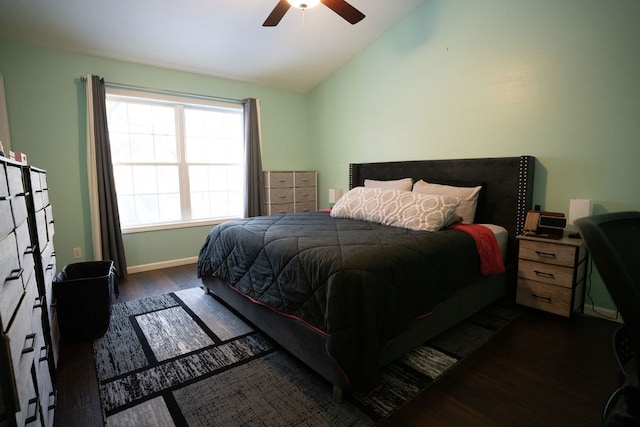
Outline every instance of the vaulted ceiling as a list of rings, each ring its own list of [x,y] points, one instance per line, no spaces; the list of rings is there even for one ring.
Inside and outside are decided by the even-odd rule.
[[[263,23],[276,4],[277,0],[47,0],[1,0],[0,5],[0,37],[6,39],[103,57],[239,80],[304,93],[312,89],[409,14],[426,0],[349,0],[350,4],[367,16],[360,22],[352,26],[323,4],[305,11],[291,7],[277,27],[262,27]]]

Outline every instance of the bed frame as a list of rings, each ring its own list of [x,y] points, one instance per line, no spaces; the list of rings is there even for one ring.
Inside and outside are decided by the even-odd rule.
[[[530,156],[519,157],[445,160],[408,161],[350,164],[349,172],[350,188],[364,184],[364,179],[389,180],[410,177],[415,181],[422,179],[429,182],[464,186],[483,185],[479,198],[475,222],[496,224],[505,227],[509,233],[506,258],[506,272],[483,277],[480,281],[457,291],[453,296],[436,306],[431,315],[414,321],[404,332],[383,349],[379,359],[381,367],[453,326],[504,296],[508,285],[515,283],[517,256],[516,234],[521,233],[527,211],[531,209],[535,158]],[[222,300],[288,351],[333,384],[334,400],[342,401],[343,391],[347,386],[338,368],[325,349],[325,336],[297,319],[282,315],[262,305],[253,303],[233,289],[223,281],[214,277],[202,277],[204,289]]]

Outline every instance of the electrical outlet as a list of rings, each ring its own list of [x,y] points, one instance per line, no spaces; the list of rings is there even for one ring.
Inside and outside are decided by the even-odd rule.
[[[81,247],[77,247],[73,248],[73,256],[76,260],[77,259],[82,257],[82,252]]]

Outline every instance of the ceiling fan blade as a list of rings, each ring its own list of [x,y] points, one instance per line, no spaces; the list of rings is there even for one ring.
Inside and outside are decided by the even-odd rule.
[[[321,2],[350,23],[355,24],[362,20],[366,16],[344,0],[321,0]]]
[[[287,0],[279,0],[278,4],[274,8],[262,25],[266,27],[270,27],[277,26],[285,14],[291,6]]]

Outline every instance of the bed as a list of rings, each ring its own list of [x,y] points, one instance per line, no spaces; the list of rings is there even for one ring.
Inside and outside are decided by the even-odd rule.
[[[213,227],[200,251],[197,269],[205,290],[219,298],[332,384],[336,401],[341,400],[344,389],[370,393],[382,386],[379,368],[501,298],[515,281],[517,254],[516,235],[521,232],[527,211],[531,209],[535,159],[529,156],[499,158],[409,161],[349,164],[349,191],[344,200],[364,187],[365,181],[386,182],[403,179],[460,187],[480,186],[473,223],[494,225],[506,233],[502,254],[504,271],[485,275],[479,272],[481,260],[474,239],[467,233],[450,226],[435,232],[416,231],[338,215],[340,211],[266,216],[232,221]]]

